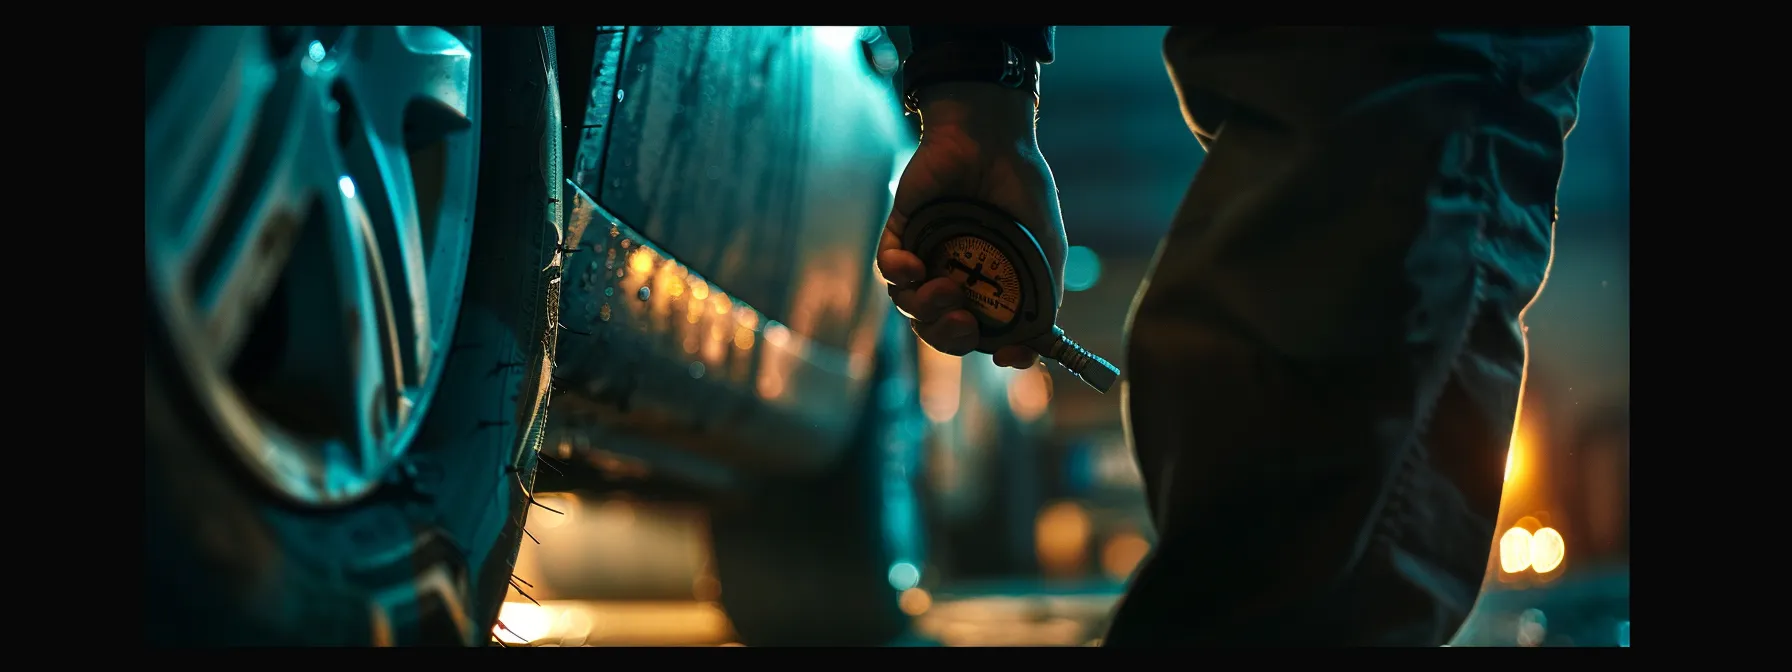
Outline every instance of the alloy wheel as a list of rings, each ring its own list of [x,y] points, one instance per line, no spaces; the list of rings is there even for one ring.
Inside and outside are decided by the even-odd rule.
[[[151,38],[146,66],[146,267],[151,310],[190,392],[243,462],[272,489],[298,504],[329,505],[352,501],[378,485],[415,436],[443,365],[457,317],[472,230],[479,146],[476,27],[387,26],[383,27],[217,27],[172,29]]]

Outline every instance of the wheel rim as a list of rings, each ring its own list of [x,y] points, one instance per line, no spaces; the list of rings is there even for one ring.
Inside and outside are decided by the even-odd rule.
[[[167,72],[150,74],[146,102],[146,253],[150,301],[191,392],[215,423],[222,438],[267,485],[295,502],[318,505],[341,504],[372,491],[412,441],[442,370],[460,304],[477,182],[479,85],[475,27],[346,27],[341,29],[232,27],[189,29],[160,51]],[[158,48],[152,39],[148,68],[158,68]]]

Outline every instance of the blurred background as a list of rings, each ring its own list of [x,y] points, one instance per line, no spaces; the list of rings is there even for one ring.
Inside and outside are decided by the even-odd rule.
[[[1546,290],[1526,315],[1531,359],[1518,433],[1512,445],[1498,539],[1490,539],[1487,588],[1457,644],[1504,646],[1628,645],[1628,421],[1629,27],[1599,27],[1562,182],[1555,258]],[[1057,370],[998,371],[983,358],[953,359],[922,348],[921,395],[932,428],[925,476],[929,566],[892,566],[889,580],[903,587],[901,609],[914,617],[913,635],[897,645],[1085,645],[1097,642],[1123,584],[1153,543],[1135,465],[1122,439],[1118,395],[1099,395]],[[1040,141],[1057,177],[1071,243],[1061,326],[1099,353],[1121,353],[1123,319],[1155,246],[1204,154],[1184,124],[1158,54],[1164,27],[1063,27],[1058,30],[1059,61],[1045,68]],[[615,494],[599,497],[554,492],[541,501],[562,515],[534,514],[516,569],[518,580],[495,634],[503,643],[556,646],[649,645],[729,645],[736,639],[715,598],[719,594],[700,511]]]

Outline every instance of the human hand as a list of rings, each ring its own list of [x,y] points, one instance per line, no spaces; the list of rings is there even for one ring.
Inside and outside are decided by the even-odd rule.
[[[1031,93],[984,83],[941,83],[919,91],[923,130],[920,145],[901,176],[879,246],[876,265],[889,287],[890,299],[909,318],[918,337],[940,352],[962,357],[975,349],[978,339],[977,319],[966,309],[962,287],[949,278],[927,279],[923,261],[900,246],[909,217],[923,206],[943,198],[960,198],[985,202],[1013,216],[1039,240],[1057,284],[1056,295],[1061,303],[1063,271],[1067,248],[1055,183],[1049,167],[1037,145],[1034,129],[1035,102]],[[1025,369],[1037,362],[1038,355],[1023,345],[1009,345],[993,353],[995,364]]]

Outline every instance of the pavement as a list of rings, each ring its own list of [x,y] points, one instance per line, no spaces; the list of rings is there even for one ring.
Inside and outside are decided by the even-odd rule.
[[[1095,644],[1120,593],[1120,585],[1105,582],[1064,584],[1019,580],[943,588],[937,595],[920,592],[905,600],[905,608],[916,614],[914,630],[889,645],[901,647],[1046,646],[1082,646]],[[506,626],[495,631],[499,640],[509,646],[740,646],[723,611],[715,603],[692,601],[622,601],[550,600],[539,603],[507,601],[499,620]]]
[[[1020,579],[945,587],[932,594],[920,592],[904,602],[915,618],[913,631],[888,645],[902,647],[967,647],[998,646],[1057,647],[1098,645],[1112,609],[1121,595],[1121,585],[1109,582],[1059,583]],[[1629,646],[1629,573],[1621,568],[1595,568],[1551,581],[1494,586],[1484,593],[1453,647]],[[618,601],[550,600],[537,605],[527,602],[507,602],[500,618],[507,628],[497,631],[499,640],[511,646],[740,646],[724,612],[714,603],[694,601]]]
[[[514,589],[503,609],[495,636],[508,646],[740,646],[726,613],[712,600],[720,590],[712,573],[708,536],[700,511],[664,506],[642,506],[623,501],[587,501],[569,495],[546,493],[539,496],[565,515],[531,519],[531,532],[541,543],[522,546],[515,571],[530,595]],[[904,594],[900,606],[913,617],[913,629],[890,646],[1084,646],[1098,644],[1125,586],[1113,580],[1052,581],[1029,577],[970,583],[945,577],[940,585],[925,585]],[[1535,646],[1628,646],[1629,576],[1627,568],[1585,564],[1536,573],[1501,574],[1484,592],[1452,645],[1492,647]]]

